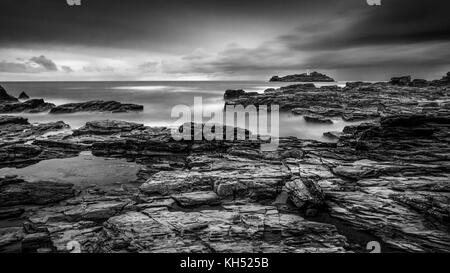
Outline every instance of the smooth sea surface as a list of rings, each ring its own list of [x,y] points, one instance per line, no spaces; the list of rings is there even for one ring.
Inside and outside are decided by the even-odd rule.
[[[32,98],[42,98],[46,101],[58,105],[66,103],[79,102],[94,100],[113,100],[125,103],[132,103],[144,105],[144,111],[136,113],[98,113],[88,112],[68,114],[50,114],[46,113],[32,114],[26,114],[22,113],[16,114],[27,118],[33,123],[51,122],[61,120],[69,124],[73,129],[81,127],[88,121],[108,119],[122,120],[144,124],[150,126],[164,126],[171,127],[181,125],[176,117],[171,117],[172,108],[177,105],[186,105],[192,108],[194,101],[194,97],[202,97],[203,111],[221,111],[224,106],[223,95],[226,89],[243,89],[248,92],[262,92],[268,88],[277,88],[295,83],[266,82],[261,81],[172,81],[154,81],[150,82],[9,82],[0,84],[11,94],[17,97],[23,90]],[[323,136],[323,133],[329,131],[341,131],[344,127],[355,123],[345,122],[341,119],[334,119],[332,124],[316,124],[306,123],[302,116],[294,115],[290,113],[280,113],[279,122],[279,136],[295,136],[300,138],[327,141],[331,141]],[[329,85],[344,85],[345,81],[337,83],[316,83],[316,86]],[[247,129],[254,130],[252,126]]]

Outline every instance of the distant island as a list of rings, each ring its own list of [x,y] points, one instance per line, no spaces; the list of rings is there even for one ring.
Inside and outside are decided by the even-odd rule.
[[[307,73],[299,74],[289,75],[282,77],[277,76],[273,76],[270,80],[270,82],[332,82],[336,81],[332,78],[328,76],[315,71],[309,74]]]

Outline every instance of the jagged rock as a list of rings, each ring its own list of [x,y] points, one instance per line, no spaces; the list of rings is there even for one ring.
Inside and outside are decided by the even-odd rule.
[[[5,103],[18,102],[18,99],[8,94],[6,90],[1,86],[0,87],[0,104]]]
[[[21,92],[18,98],[20,100],[29,100],[30,98],[25,92]]]
[[[295,205],[297,207],[301,209],[306,209],[317,208],[323,206],[325,198],[321,188],[317,183],[312,180],[304,178],[302,179],[297,178],[285,184],[285,189],[288,194],[290,199]]]
[[[320,73],[313,71],[315,72],[313,72],[309,74],[305,73],[301,74],[290,75],[283,77],[274,76],[269,80],[272,82],[324,82],[334,82],[335,80],[326,75]]]
[[[88,101],[90,102],[76,103],[71,103],[57,106],[50,111],[51,114],[73,113],[80,112],[111,112],[115,113],[126,112],[136,112],[143,111],[143,106],[134,104],[124,104],[119,102],[113,101]]]
[[[226,90],[224,96],[224,98],[225,100],[230,99],[238,98],[240,96],[245,94],[246,92],[243,90]]]
[[[18,113],[22,112],[31,113],[36,113],[49,111],[55,107],[55,105],[51,103],[47,103],[42,99],[32,99],[24,102],[18,103],[12,103],[0,105],[0,113]]]

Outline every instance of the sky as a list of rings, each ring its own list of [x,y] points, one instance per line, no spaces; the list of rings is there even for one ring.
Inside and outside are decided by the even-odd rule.
[[[450,70],[450,0],[382,0],[379,6],[369,6],[366,0],[178,0],[81,0],[81,6],[69,6],[66,0],[0,0],[0,81],[21,81],[162,80],[267,80],[274,75],[284,75],[316,70],[328,74],[338,80],[386,80],[393,76],[410,75],[416,78],[432,79],[441,77]]]

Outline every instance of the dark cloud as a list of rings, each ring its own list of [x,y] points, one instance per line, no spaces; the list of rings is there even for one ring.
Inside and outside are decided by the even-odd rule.
[[[33,57],[29,60],[32,62],[33,62],[48,71],[57,71],[58,69],[55,63],[51,60],[47,58],[43,55],[42,55],[38,57]]]
[[[133,0],[125,2],[120,0],[83,0],[81,6],[71,7],[67,5],[65,0],[1,0],[0,5],[0,25],[9,27],[0,27],[0,43],[6,45],[28,44],[33,43],[118,47],[149,47],[153,50],[166,50],[177,45],[181,48],[200,41],[206,32],[214,33],[215,28],[222,31],[233,30],[233,24],[243,27],[252,26],[258,26],[262,29],[271,24],[283,22],[287,24],[298,22],[300,16],[306,16],[313,13],[317,15],[323,11],[327,11],[327,7],[333,7],[332,0],[311,1],[305,0],[290,0],[278,1],[260,0],[256,1],[224,0]],[[215,34],[219,37],[220,33]]]
[[[50,59],[49,59],[43,55],[39,56],[33,57],[28,60],[25,60],[21,58],[16,58],[17,62],[0,61],[0,72],[9,73],[37,73],[53,71],[58,71],[56,64]]]
[[[294,49],[304,50],[307,49],[330,49],[391,44],[398,44],[415,43],[435,41],[439,42],[446,41],[450,41],[450,21],[448,18],[448,12],[450,9],[450,1],[446,0],[422,1],[424,0],[396,0],[394,1],[382,1],[382,6],[366,6],[362,8],[348,11],[348,16],[331,18],[331,20],[324,20],[319,23],[307,24],[297,29],[297,31],[289,35],[281,36],[280,39],[290,47]]]

